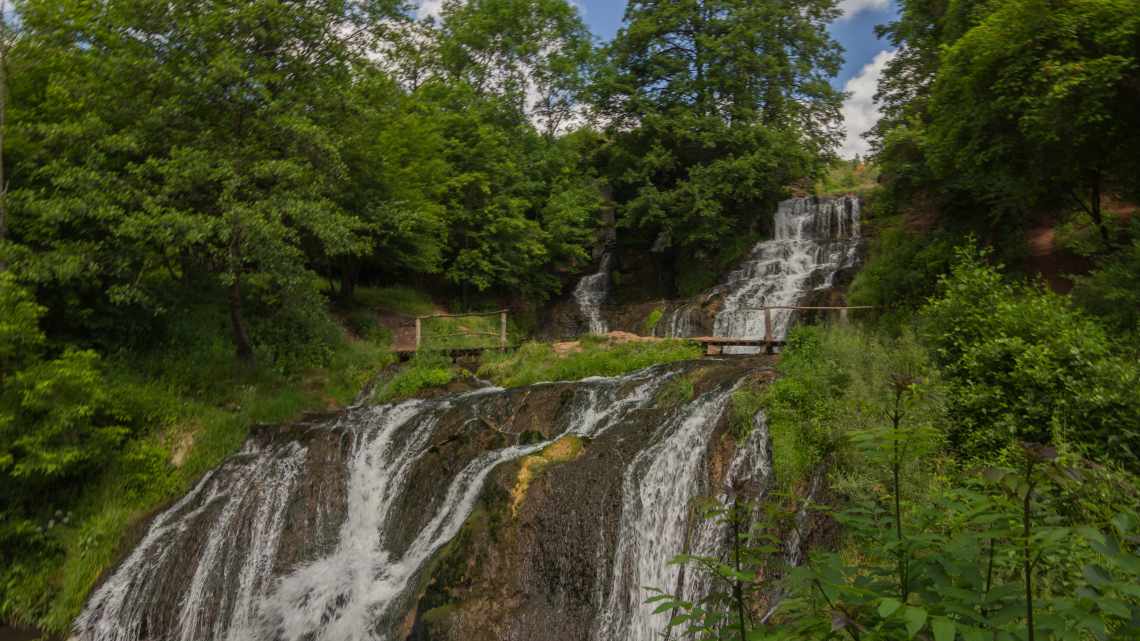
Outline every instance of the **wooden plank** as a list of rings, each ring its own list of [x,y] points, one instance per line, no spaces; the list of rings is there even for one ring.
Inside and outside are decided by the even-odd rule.
[[[422,332],[422,323],[420,318],[416,318],[415,323],[415,346],[417,351],[421,344]]]
[[[505,351],[507,347],[507,311],[503,310],[500,314],[500,350]]]
[[[853,310],[878,309],[878,306],[771,306],[769,307],[745,308],[741,308],[731,311],[755,311],[778,310]]]
[[[782,343],[783,341],[770,340],[763,338],[743,338],[721,337],[693,337],[684,339],[705,345],[734,346],[763,346],[769,343]]]
[[[472,313],[450,314],[439,314],[420,316],[416,318],[426,320],[428,319],[447,318],[480,317],[494,316],[507,313],[510,310],[500,310],[492,312]]]

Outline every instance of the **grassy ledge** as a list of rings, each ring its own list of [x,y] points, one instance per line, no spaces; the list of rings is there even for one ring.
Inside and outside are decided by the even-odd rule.
[[[503,354],[487,353],[485,362],[478,371],[479,376],[486,378],[503,387],[517,387],[541,382],[578,380],[594,376],[617,376],[655,365],[699,358],[703,351],[694,343],[681,340],[672,340],[616,343],[605,337],[587,337],[567,348],[545,343],[527,343],[513,353]]]

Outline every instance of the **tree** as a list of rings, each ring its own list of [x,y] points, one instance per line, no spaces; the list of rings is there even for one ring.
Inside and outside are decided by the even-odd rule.
[[[575,117],[594,56],[592,38],[576,7],[565,0],[448,0],[443,6],[439,51],[439,64],[448,83],[465,83],[481,95],[493,95],[507,99],[517,111],[530,115],[548,135],[560,133]]]
[[[620,206],[621,224],[646,234],[645,242],[671,253],[715,245],[734,232],[753,225],[758,210],[767,209],[791,182],[813,174],[836,145],[840,96],[826,80],[838,70],[841,49],[827,34],[826,25],[839,14],[832,0],[793,3],[732,0],[688,0],[681,2],[631,2],[626,12],[625,24],[608,50],[609,63],[597,78],[597,109],[608,122],[614,146],[608,168]]]
[[[250,295],[283,309],[320,302],[306,260],[314,247],[325,256],[356,255],[368,249],[367,224],[336,201],[346,173],[337,126],[338,106],[354,79],[353,69],[375,45],[374,26],[397,9],[396,3],[325,0],[297,3],[228,1],[156,3],[25,0],[19,5],[27,42],[23,64],[48,77],[46,88],[34,87],[31,98],[39,100],[34,120],[27,123],[29,149],[19,161],[20,184],[13,196],[20,210],[13,231],[25,247],[20,270],[31,280],[76,288],[84,298],[97,298],[109,291],[112,301],[160,308],[162,280],[148,278],[160,269],[177,281],[191,283],[208,273],[224,289],[237,356],[252,363],[255,339],[250,334],[244,308]]]

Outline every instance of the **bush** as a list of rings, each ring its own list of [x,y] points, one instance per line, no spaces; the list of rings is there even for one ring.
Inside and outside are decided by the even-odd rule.
[[[643,323],[642,332],[644,336],[654,336],[656,328],[660,322],[663,316],[663,311],[659,308],[655,308],[649,315]]]
[[[1133,341],[1140,341],[1140,232],[1136,232],[1138,239],[1118,253],[1106,259],[1089,275],[1075,277],[1075,286],[1072,294],[1075,301],[1084,309],[1100,318],[1108,326],[1124,335],[1130,335]]]
[[[966,458],[990,458],[1018,441],[1049,443],[1065,438],[1096,458],[1109,457],[1134,464],[1140,447],[1140,394],[1136,393],[1140,370],[1134,357],[1117,353],[1102,326],[1079,311],[1070,301],[1037,285],[1023,285],[1005,281],[998,268],[984,263],[985,254],[971,248],[962,248],[951,274],[939,281],[940,294],[923,309],[924,332],[935,349],[936,358],[944,369],[953,421],[948,434],[955,452]]]
[[[899,401],[899,409],[909,414],[922,414],[921,424],[924,429],[934,426],[941,416],[939,376],[926,351],[911,333],[888,341],[856,327],[841,326],[801,326],[792,331],[779,366],[781,376],[767,388],[763,400],[773,445],[776,480],[782,487],[790,488],[808,479],[816,467],[826,465],[843,474],[851,472],[852,440],[855,433],[882,426]]]
[[[879,307],[885,328],[898,330],[936,291],[938,277],[949,272],[954,257],[955,237],[944,233],[928,235],[911,234],[897,227],[889,227],[881,231],[872,244],[868,260],[856,276],[850,288],[849,297],[852,305]]]
[[[447,356],[437,352],[421,351],[375,392],[373,400],[378,403],[386,403],[409,398],[423,390],[447,385],[456,378],[458,371]]]

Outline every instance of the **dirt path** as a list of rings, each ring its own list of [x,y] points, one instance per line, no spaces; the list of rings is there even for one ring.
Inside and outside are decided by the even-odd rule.
[[[379,312],[378,317],[380,324],[389,329],[393,336],[393,351],[410,351],[415,349],[415,336],[414,317],[391,313]]]

